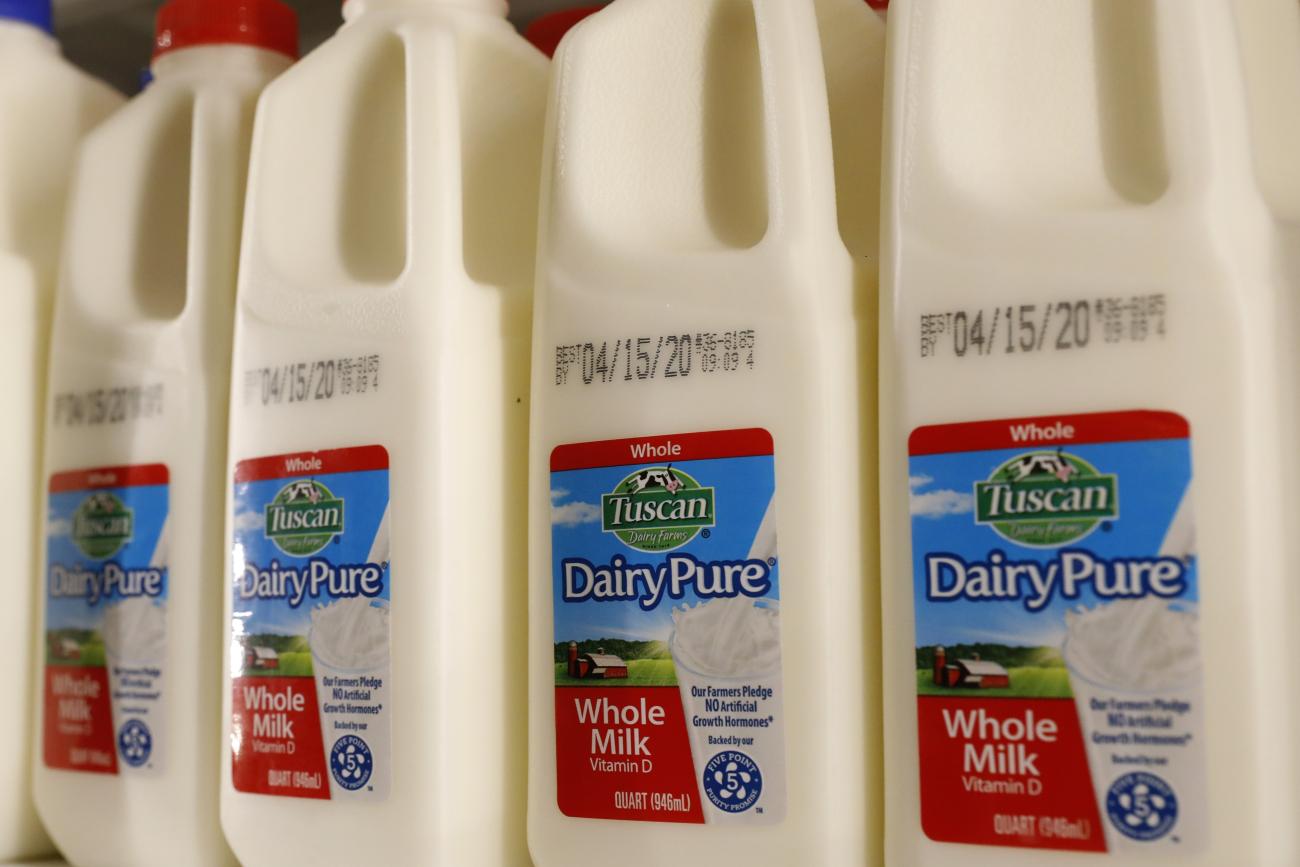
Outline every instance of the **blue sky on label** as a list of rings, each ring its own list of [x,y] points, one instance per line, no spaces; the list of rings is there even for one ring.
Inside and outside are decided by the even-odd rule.
[[[553,603],[556,641],[614,638],[630,640],[667,640],[672,630],[671,608],[697,604],[700,600],[689,591],[683,599],[663,599],[655,610],[645,612],[636,601],[564,601],[561,564],[566,557],[582,557],[598,566],[607,566],[616,554],[624,558],[629,565],[660,566],[671,553],[687,553],[703,561],[746,559],[774,492],[774,458],[770,455],[746,457],[672,462],[672,466],[691,476],[702,486],[715,488],[716,525],[700,534],[675,552],[647,553],[626,546],[614,534],[601,531],[601,495],[610,492],[635,469],[666,466],[664,462],[553,472],[551,486]],[[779,599],[778,567],[772,569],[772,589],[766,598]]]
[[[986,561],[993,550],[1003,551],[1008,560],[1047,563],[1065,550],[1086,550],[1100,557],[1156,557],[1191,481],[1190,440],[1176,439],[1071,446],[1065,450],[1092,464],[1099,473],[1118,476],[1119,518],[1098,525],[1090,534],[1057,548],[1031,548],[1017,545],[974,521],[974,483],[986,480],[1001,464],[1025,452],[1055,449],[1023,448],[916,456],[911,458],[909,478],[913,565],[912,580],[917,617],[916,646],[984,642],[1021,646],[1060,647],[1064,637],[1064,612],[1081,605],[1093,608],[1100,600],[1087,588],[1075,599],[1056,598],[1040,611],[1028,612],[1021,600],[974,601],[965,599],[935,602],[926,598],[926,554],[951,553],[970,561]],[[1186,593],[1179,598],[1193,604],[1197,598],[1197,566],[1194,559],[1188,570]]]

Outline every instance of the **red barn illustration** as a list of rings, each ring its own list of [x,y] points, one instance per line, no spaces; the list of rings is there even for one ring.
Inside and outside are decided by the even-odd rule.
[[[1006,688],[1010,687],[1010,675],[1003,666],[995,662],[982,660],[977,652],[969,659],[956,659],[951,665],[947,661],[947,654],[944,647],[938,646],[934,650],[933,681],[937,686],[979,689]]]
[[[274,649],[263,646],[253,646],[247,648],[245,654],[245,668],[252,669],[273,670],[279,668],[279,659],[278,654]]]
[[[628,677],[628,667],[626,662],[618,656],[604,653],[604,648],[600,648],[594,653],[579,653],[577,642],[570,642],[568,648],[568,675],[576,679],[624,679]]]
[[[65,637],[51,639],[50,649],[52,658],[67,660],[78,660],[81,656],[81,647],[75,640]]]

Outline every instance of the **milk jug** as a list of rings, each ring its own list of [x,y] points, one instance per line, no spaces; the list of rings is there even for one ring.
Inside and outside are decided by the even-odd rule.
[[[37,710],[39,746],[34,755],[36,807],[59,848],[77,865],[214,865],[231,863],[218,826],[221,554],[228,370],[242,200],[255,99],[265,83],[288,66],[296,51],[296,17],[279,0],[173,0],[159,9],[152,86],[86,139],[74,184],[52,340],[44,481],[45,551],[40,597],[43,618]]]
[[[245,225],[231,402],[229,553],[226,584],[227,729],[222,756],[222,823],[231,847],[246,867],[300,862],[479,865],[524,865],[524,779],[526,775],[526,477],[529,349],[538,183],[548,62],[509,25],[502,0],[348,0],[340,32],[267,90],[259,107]]]
[[[48,330],[70,168],[81,137],[120,103],[120,96],[63,60],[51,35],[50,0],[0,0],[0,319],[6,332],[0,343],[0,368],[7,372],[0,384],[0,405],[7,408],[0,425],[0,475],[12,485],[14,493],[0,522],[0,548],[8,553],[6,603],[0,611],[0,675],[11,696],[9,712],[0,717],[0,861],[48,852],[50,844],[37,820],[30,789],[31,718],[27,702],[33,691],[31,655],[35,647],[34,617],[36,488]]]
[[[882,467],[888,859],[908,865],[1093,863],[1191,865],[1289,865],[1297,862],[1294,673],[1277,655],[1296,610],[1281,487],[1293,462],[1280,440],[1282,404],[1295,390],[1295,371],[1279,364],[1283,277],[1295,240],[1273,230],[1253,164],[1261,140],[1252,128],[1241,10],[1255,14],[1269,4],[1146,2],[901,0],[892,6],[882,286]],[[1294,4],[1277,3],[1272,27],[1298,30]],[[1284,164],[1276,138],[1271,166],[1294,181],[1294,141]],[[1294,118],[1294,105],[1277,99],[1276,113]],[[1269,55],[1294,75],[1296,59]]]
[[[854,865],[880,862],[881,808],[879,765],[874,407],[876,250],[883,23],[862,0],[618,0],[572,29],[557,53],[548,128],[534,340],[530,587],[530,851],[538,867],[593,863],[664,865],[691,863]]]

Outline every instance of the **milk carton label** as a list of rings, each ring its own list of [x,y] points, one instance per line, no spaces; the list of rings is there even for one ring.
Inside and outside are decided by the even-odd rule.
[[[1134,411],[921,427],[910,438],[910,493],[917,642],[916,672],[923,831],[935,841],[1158,856],[1203,850],[1210,825],[1206,802],[1201,656],[1198,635],[1198,574],[1193,516],[1190,430],[1186,420],[1170,412]]]
[[[246,460],[237,465],[234,482],[232,573],[232,781],[238,791],[303,798],[378,801],[386,799],[392,782],[390,653],[389,462],[385,448],[371,446]]]
[[[46,767],[72,771],[153,776],[163,773],[166,751],[165,700],[168,576],[167,541],[169,478],[167,466],[158,464],[101,468],[57,473],[50,478],[48,500],[43,728],[43,757]]]
[[[782,820],[786,808],[785,759],[773,441],[767,430],[751,429],[562,445],[551,456],[554,593],[555,702],[558,804],[564,815],[587,818],[686,823],[772,824]]]

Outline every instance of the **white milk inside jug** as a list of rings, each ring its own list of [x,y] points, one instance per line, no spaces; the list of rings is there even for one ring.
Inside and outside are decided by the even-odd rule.
[[[982,4],[936,0],[893,4],[882,297],[882,461],[887,785],[892,796],[887,858],[908,865],[1096,863],[1206,865],[1295,864],[1292,682],[1276,652],[1294,611],[1283,549],[1278,393],[1296,381],[1276,363],[1276,289],[1259,276],[1268,239],[1252,165],[1242,54],[1230,3],[993,0]]]
[[[538,184],[548,62],[512,29],[500,0],[349,0],[342,30],[266,91],[256,121],[236,328],[229,477],[232,488],[226,610],[229,737],[222,752],[222,824],[235,855],[248,867],[299,862],[474,865],[526,865],[524,829],[526,758],[526,599],[524,585],[529,348]]]
[[[44,481],[45,547],[37,717],[40,747],[34,754],[36,805],[52,837],[71,862],[81,865],[215,865],[232,863],[220,832],[218,809],[221,557],[226,409],[242,198],[256,95],[296,54],[296,17],[279,0],[175,0],[159,10],[152,85],[88,137],[78,163],[53,329]]]
[[[0,474],[15,491],[0,524],[0,549],[8,553],[6,603],[0,611],[0,676],[11,696],[9,711],[0,718],[0,861],[49,852],[50,844],[37,819],[31,793],[30,754],[33,745],[27,701],[33,693],[31,654],[36,646],[33,589],[36,585],[37,476],[49,322],[68,183],[76,148],[83,135],[121,102],[118,94],[64,62],[49,31],[50,0],[0,0],[0,319],[5,330],[0,343],[0,406],[7,408],[0,422]]]
[[[879,766],[874,450],[874,310],[883,24],[861,0],[619,0],[574,27],[557,53],[545,162],[534,353],[531,506],[530,852],[540,867],[613,861],[629,865],[704,863],[855,865],[879,863],[882,831]]]

